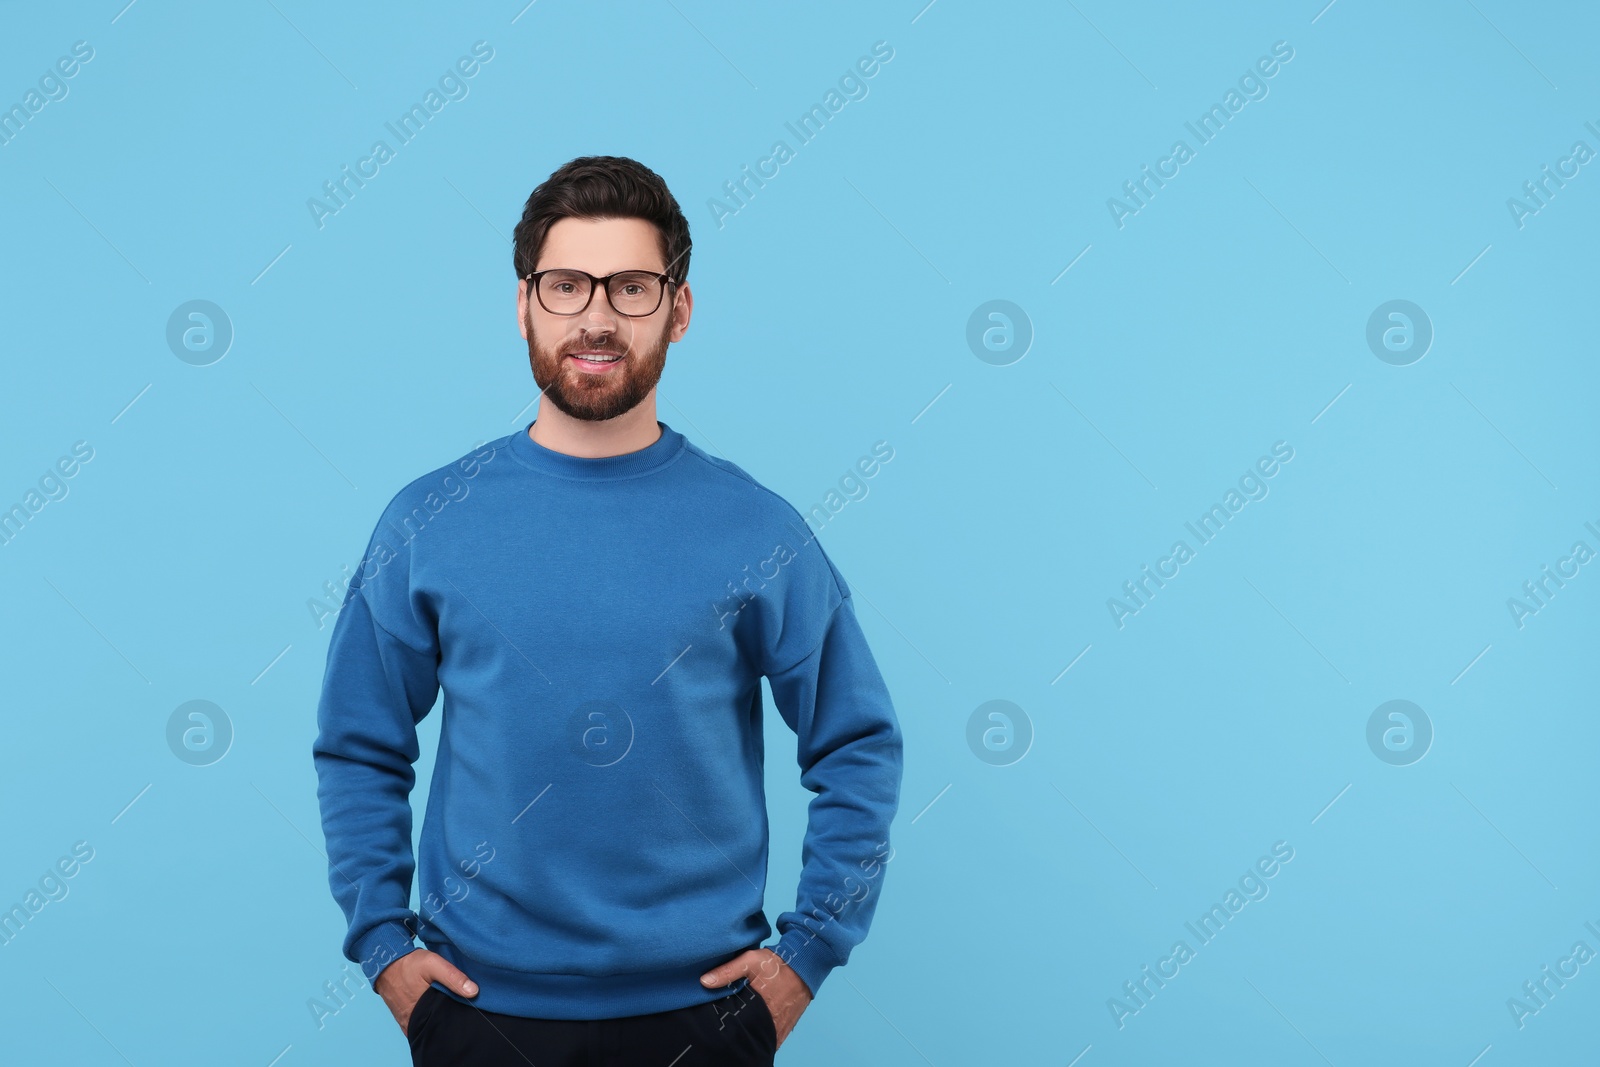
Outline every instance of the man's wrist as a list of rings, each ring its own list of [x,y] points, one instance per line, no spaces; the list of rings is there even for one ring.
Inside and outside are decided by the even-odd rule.
[[[387,921],[374,927],[356,941],[352,948],[353,956],[375,992],[377,980],[384,970],[396,960],[418,948],[412,932],[405,923],[398,921]]]
[[[809,994],[814,998],[826,978],[838,964],[837,960],[830,946],[801,925],[795,925],[783,934],[775,945],[768,947],[782,963],[795,973],[806,987]]]

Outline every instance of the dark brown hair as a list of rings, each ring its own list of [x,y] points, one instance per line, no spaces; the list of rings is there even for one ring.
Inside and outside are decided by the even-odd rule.
[[[561,166],[531,193],[514,233],[514,265],[518,279],[533,272],[550,227],[561,218],[640,218],[655,225],[668,277],[679,284],[687,279],[691,246],[688,223],[661,176],[631,158],[614,156],[578,157]]]

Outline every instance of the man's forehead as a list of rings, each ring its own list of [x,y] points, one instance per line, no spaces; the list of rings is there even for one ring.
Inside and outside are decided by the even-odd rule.
[[[540,257],[540,269],[555,266],[584,269],[596,274],[606,274],[615,270],[638,269],[663,270],[658,232],[651,222],[635,218],[615,218],[597,219],[563,218],[553,224],[547,234]]]

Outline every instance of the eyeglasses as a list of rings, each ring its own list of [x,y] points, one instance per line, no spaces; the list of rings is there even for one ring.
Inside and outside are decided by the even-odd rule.
[[[630,317],[644,317],[652,314],[658,309],[667,285],[676,285],[667,274],[640,270],[621,271],[600,278],[577,269],[555,268],[528,274],[524,278],[530,282],[540,304],[547,312],[560,315],[575,315],[588,308],[596,283],[604,284],[611,306],[620,314]]]

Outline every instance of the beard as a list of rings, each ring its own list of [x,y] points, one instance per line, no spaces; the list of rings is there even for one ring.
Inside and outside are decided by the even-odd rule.
[[[625,344],[614,334],[604,334],[583,330],[576,339],[549,349],[543,345],[535,331],[530,308],[525,320],[528,333],[529,358],[535,380],[544,396],[568,417],[588,421],[602,421],[622,415],[642,402],[656,386],[664,370],[671,318],[664,324],[654,344],[643,347]],[[578,368],[567,357],[573,352],[593,350],[622,357],[610,371],[594,375]],[[643,340],[636,333],[634,341]]]

